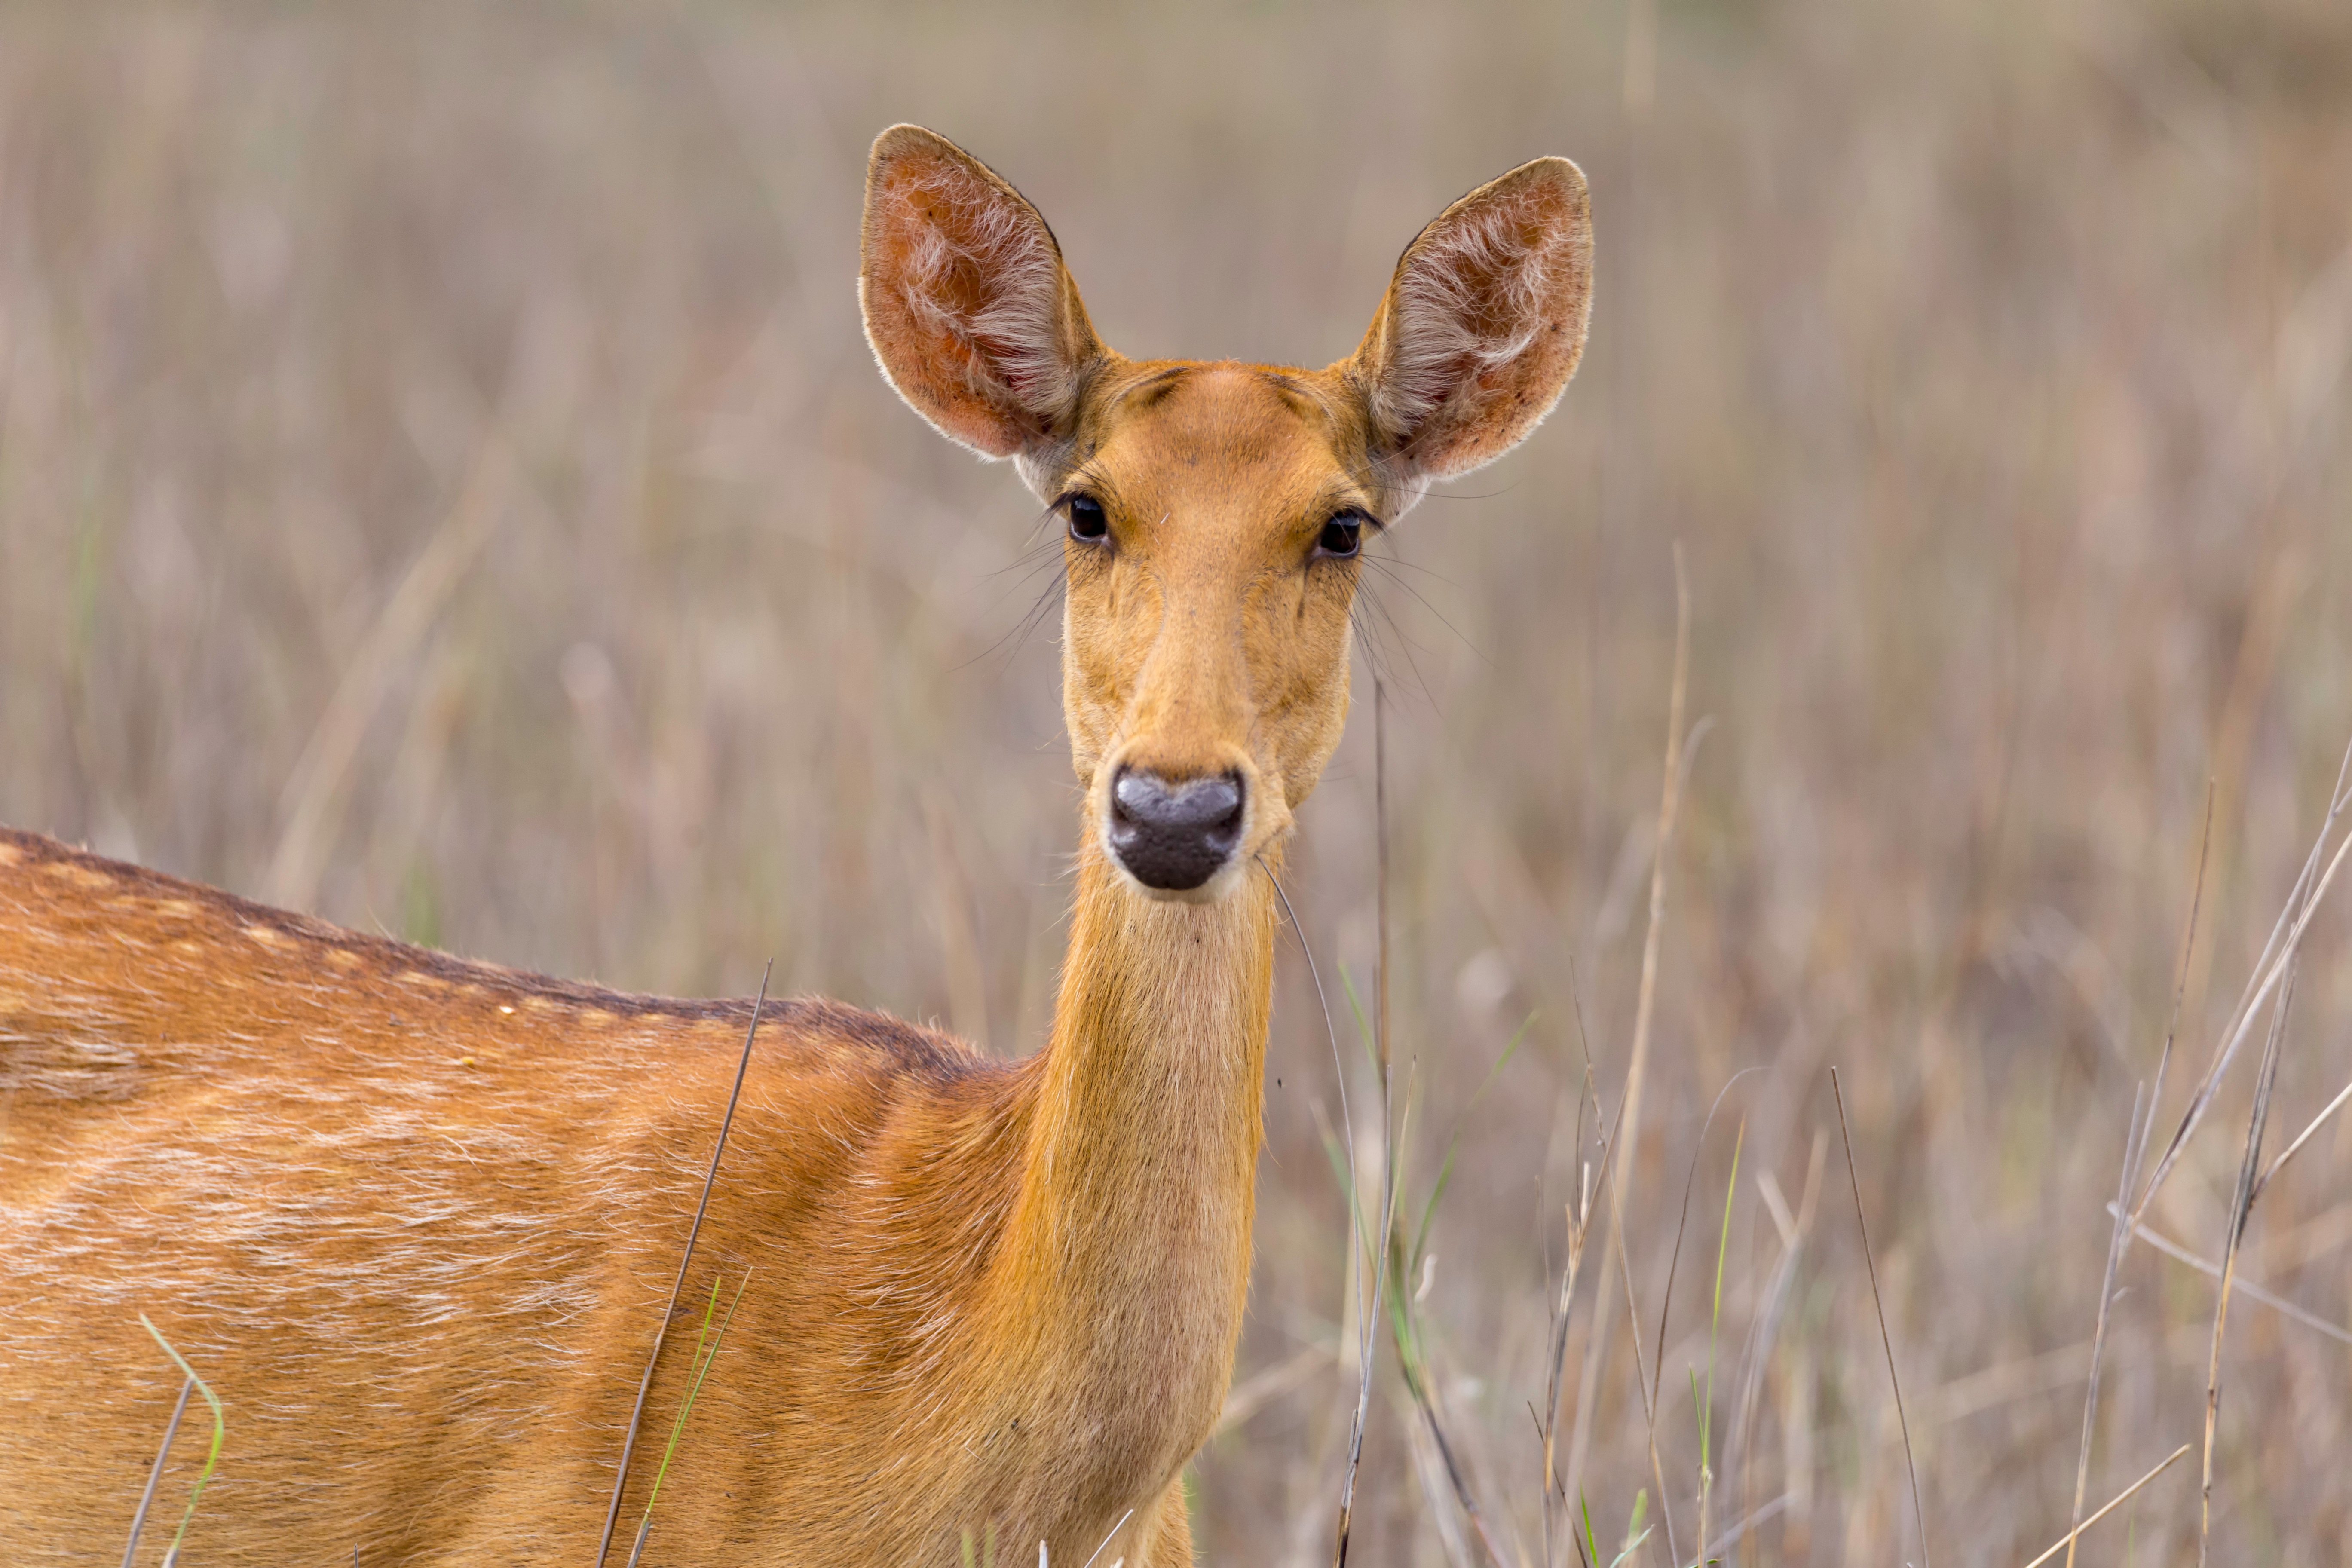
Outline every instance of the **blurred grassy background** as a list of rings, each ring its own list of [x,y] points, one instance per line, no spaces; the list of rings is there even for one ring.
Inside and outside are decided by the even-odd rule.
[[[1050,1001],[1075,803],[1058,721],[1052,564],[1026,493],[931,436],[880,384],[859,338],[852,281],[864,148],[891,121],[930,123],[995,164],[1049,215],[1106,337],[1129,353],[1323,363],[1351,348],[1404,241],[1453,195],[1531,155],[1568,153],[1591,175],[1601,253],[1591,353],[1558,415],[1522,451],[1416,511],[1373,582],[1392,698],[1400,1055],[1415,1064],[1414,1190],[1461,1128],[1423,1303],[1463,1460],[1503,1542],[1532,1542],[1546,1279],[1576,1180],[1580,997],[1599,1079],[1613,1097],[1632,1035],[1682,543],[1693,597],[1692,715],[1711,715],[1671,863],[1654,1067],[1633,1170],[1628,1250],[1649,1359],[1687,1172],[1696,1190],[1664,1356],[1660,1455],[1687,1558],[1700,1447],[1685,1369],[1707,1360],[1707,1281],[1740,1115],[1712,1438],[1718,1522],[1763,1510],[1736,1552],[1763,1563],[1895,1563],[1919,1552],[1824,1071],[1842,1069],[1937,1563],[2017,1563],[2064,1531],[2107,1218],[2135,1086],[2154,1071],[2210,779],[2213,858],[2168,1132],[2314,833],[2352,716],[2352,13],[2326,0],[1349,5],[1260,3],[1174,7],[10,7],[0,14],[0,818],[361,926],[631,988],[748,991],[772,953],[780,984],[940,1020],[1003,1053],[1034,1048]],[[1344,1218],[1317,1127],[1336,1103],[1321,1020],[1294,957],[1279,989],[1257,1270],[1236,1415],[1197,1466],[1203,1560],[1313,1564],[1326,1553],[1346,1415]],[[2217,1561],[2318,1564],[2352,1555],[2352,1363],[2344,1345],[2242,1299],[2231,1312],[2213,1490]],[[2096,1503],[2200,1428],[2211,1285],[2142,1246],[2125,1267],[2090,1491]],[[2337,1122],[2263,1200],[2244,1271],[2330,1322],[2352,1322],[2352,1132]],[[1318,952],[1365,976],[1372,943],[1369,694],[1306,823],[1293,887]],[[1605,1539],[1652,1477],[1622,1299],[1579,1301],[1570,1365],[1605,1321],[1584,1486]],[[2352,1067],[2347,921],[2316,922],[2280,1083],[2275,1148]],[[1391,1398],[1368,1443],[1358,1560],[1442,1563],[1458,1524],[1415,1480],[1429,1455]],[[2250,1059],[2152,1213],[2159,1230],[2218,1255],[2250,1089]],[[2090,1539],[2097,1561],[2181,1561],[2196,1530],[2193,1457]],[[1818,1196],[1784,1295],[1767,1288],[1810,1182]],[[1529,1012],[1530,1039],[1475,1107],[1471,1093]]]

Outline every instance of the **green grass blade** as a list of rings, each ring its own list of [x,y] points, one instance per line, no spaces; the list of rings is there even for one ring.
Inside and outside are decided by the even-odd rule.
[[[1638,1490],[1629,1517],[1624,1545],[1617,1556],[1612,1561],[1611,1568],[1619,1568],[1635,1554],[1652,1531],[1643,1523],[1646,1513],[1647,1492],[1645,1488]]]
[[[715,1360],[749,1281],[751,1272],[748,1268],[723,1320],[719,1320],[714,1335],[712,1325],[719,1289],[719,1277],[714,1273],[710,1297],[689,1366],[689,1379],[646,1505],[644,1519],[647,1524],[678,1443],[702,1386]],[[645,1532],[641,1524],[640,1545]]]
[[[746,1273],[730,1302],[729,1312],[718,1324],[708,1355],[704,1357],[681,1412],[679,1426],[683,1426],[685,1418],[689,1416],[705,1382],[719,1351],[748,1284],[751,1270]],[[714,1300],[716,1292],[716,1283],[714,1279]]]
[[[676,1415],[642,1517],[637,1549],[633,1550],[629,1562],[633,1568],[639,1556],[653,1509],[682,1432],[702,1371],[704,1353],[715,1316],[719,1278],[714,1271],[705,1315],[698,1329],[697,1343],[690,1356],[686,1394]]]
[[[180,1524],[163,1557],[166,1564],[175,1561],[205,1487],[215,1471],[225,1436],[225,1416],[222,1404],[209,1385],[142,1311],[139,1321],[184,1375],[194,1384],[210,1409],[213,1419],[213,1434],[206,1458],[191,1490]]]
[[[1709,1468],[1708,1444],[1711,1428],[1712,1394],[1722,1300],[1722,1289],[1732,1208],[1736,1194],[1738,1172],[1744,1145],[1745,1119],[1743,1115],[1736,1138],[1720,1232],[1710,1326],[1706,1400],[1699,1412],[1702,1468]]]

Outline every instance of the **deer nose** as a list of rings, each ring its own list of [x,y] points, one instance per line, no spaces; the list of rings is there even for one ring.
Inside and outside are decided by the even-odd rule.
[[[1237,773],[1195,778],[1174,784],[1150,771],[1122,766],[1112,785],[1109,837],[1112,849],[1128,870],[1147,887],[1168,891],[1189,891],[1202,887],[1232,858],[1243,834],[1245,797],[1242,781]]]

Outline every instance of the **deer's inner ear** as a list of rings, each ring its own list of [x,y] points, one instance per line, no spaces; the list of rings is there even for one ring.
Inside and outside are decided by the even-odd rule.
[[[1374,425],[1402,479],[1442,478],[1468,471],[1501,456],[1536,426],[1556,403],[1580,358],[1589,315],[1591,276],[1589,201],[1583,175],[1567,160],[1549,157],[1528,163],[1455,202],[1406,248],[1379,312],[1349,369],[1365,395]]]
[[[992,171],[940,136],[903,124],[882,133],[871,153],[862,233],[860,295],[867,339],[886,376],[910,405],[947,436],[992,458],[1021,458],[1052,438],[1071,415],[1085,367],[1102,352],[1050,230],[1034,206]]]

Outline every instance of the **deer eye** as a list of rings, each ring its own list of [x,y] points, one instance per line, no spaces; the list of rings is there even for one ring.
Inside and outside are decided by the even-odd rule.
[[[1318,537],[1317,551],[1321,555],[1337,558],[1349,558],[1359,554],[1361,531],[1365,520],[1361,513],[1350,511],[1338,514],[1325,523]]]
[[[1069,534],[1075,539],[1087,542],[1101,541],[1108,534],[1108,518],[1104,508],[1097,500],[1084,495],[1073,495],[1065,501]]]

